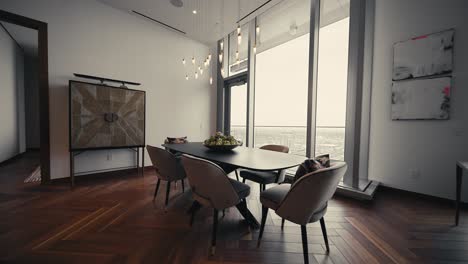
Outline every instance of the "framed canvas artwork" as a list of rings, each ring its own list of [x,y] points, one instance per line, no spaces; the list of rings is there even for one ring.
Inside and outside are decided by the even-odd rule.
[[[442,77],[440,78],[422,79],[394,82],[392,86],[392,105],[391,114],[393,120],[444,120],[449,119],[451,87],[451,77]]]
[[[393,70],[393,81],[438,75],[451,73],[453,65],[453,55],[454,29],[448,30],[432,34],[419,36],[402,42],[395,43],[393,49],[394,53]]]

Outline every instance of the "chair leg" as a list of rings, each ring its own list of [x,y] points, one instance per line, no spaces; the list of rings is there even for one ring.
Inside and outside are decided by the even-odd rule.
[[[160,184],[160,180],[158,177],[158,179],[155,190],[153,199],[153,203],[155,201],[159,188]]]
[[[283,217],[282,219],[281,226],[281,230],[284,230],[285,219]]]
[[[170,188],[171,182],[169,181],[167,181],[166,195],[165,204],[166,208],[168,204],[168,202],[170,192]]]
[[[188,211],[191,215],[190,220],[190,226],[192,226],[194,221],[195,216],[197,212],[202,206],[199,202],[195,201],[192,204],[192,205]]]
[[[259,184],[260,193],[259,191],[260,194],[263,190],[263,184]]]
[[[260,231],[257,244],[257,247],[260,247],[260,245],[263,234],[266,221],[268,212],[268,207],[262,206],[262,215]]]
[[[323,216],[320,220],[320,224],[321,226],[322,232],[324,239],[326,247],[327,252],[331,251],[330,250],[328,240],[326,228],[324,219]]]
[[[267,190],[266,189],[266,184],[263,184],[263,191]]]
[[[184,179],[181,180],[182,184],[181,182],[182,186],[182,191],[184,194],[185,190],[185,185],[184,187],[185,183],[184,185]]]
[[[246,181],[246,179],[244,177],[242,182],[245,183]]]
[[[219,210],[215,209],[213,211],[213,224],[212,237],[211,254],[212,255],[216,254],[215,253],[216,247],[216,237],[217,233],[218,217],[218,211]]]
[[[237,181],[239,181],[239,177],[237,169],[236,168],[235,173]]]
[[[307,233],[306,225],[301,225],[302,243],[303,247],[304,263],[307,264],[309,263],[308,250]]]

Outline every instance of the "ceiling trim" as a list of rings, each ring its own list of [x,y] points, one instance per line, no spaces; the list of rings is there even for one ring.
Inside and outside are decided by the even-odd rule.
[[[178,32],[179,33],[186,35],[187,33],[181,30],[171,26],[165,23],[148,16],[137,11],[133,10],[131,11],[136,14],[152,21],[157,23],[170,29]]]
[[[236,23],[240,23],[240,22],[248,17],[266,5],[272,1],[273,0],[269,0],[267,1],[250,12],[236,22]]]

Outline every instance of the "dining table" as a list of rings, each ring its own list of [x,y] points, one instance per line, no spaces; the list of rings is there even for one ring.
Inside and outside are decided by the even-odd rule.
[[[187,142],[189,143],[177,144],[163,144],[162,146],[168,150],[178,153],[185,154],[210,161],[218,164],[237,169],[246,169],[260,171],[273,171],[282,170],[298,166],[308,158],[303,156],[254,148],[240,146],[230,150],[219,151],[208,148],[201,142]],[[251,227],[255,228],[259,228],[259,223],[247,208],[236,207]]]

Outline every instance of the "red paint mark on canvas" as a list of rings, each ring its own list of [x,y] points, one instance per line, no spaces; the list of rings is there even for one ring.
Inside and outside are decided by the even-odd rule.
[[[416,40],[423,39],[428,37],[428,35],[424,35],[420,36],[412,38],[412,40]]]
[[[444,86],[443,92],[445,95],[445,96],[449,97],[450,95],[450,89],[451,87],[450,86],[446,86],[445,88]]]

